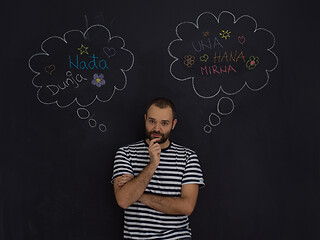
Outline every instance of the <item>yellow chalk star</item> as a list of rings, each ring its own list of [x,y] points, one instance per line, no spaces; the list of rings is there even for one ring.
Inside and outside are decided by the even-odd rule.
[[[80,51],[80,55],[83,55],[81,54],[86,53],[88,56],[89,52],[88,54],[88,48],[90,47],[85,47],[82,43],[80,48],[77,49]]]
[[[225,32],[223,29],[221,34],[220,32],[221,38],[225,38],[224,39],[230,38],[230,34],[231,32],[227,30]]]

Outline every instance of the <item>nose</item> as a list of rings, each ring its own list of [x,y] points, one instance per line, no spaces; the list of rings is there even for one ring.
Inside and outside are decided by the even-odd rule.
[[[156,124],[155,125],[154,130],[156,131],[160,131],[160,124],[158,123]]]

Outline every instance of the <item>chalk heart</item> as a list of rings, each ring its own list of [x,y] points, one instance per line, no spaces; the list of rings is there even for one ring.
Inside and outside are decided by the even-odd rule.
[[[239,43],[243,45],[245,42],[246,41],[244,36],[238,36],[238,39]]]
[[[103,51],[108,57],[108,58],[112,57],[116,55],[116,50],[113,48],[104,47],[103,50]]]
[[[51,64],[50,66],[46,66],[45,69],[45,70],[48,74],[52,75],[53,71],[57,70],[56,69],[55,65]]]
[[[202,56],[200,56],[200,61],[202,61],[206,62],[208,60],[209,56],[206,54]]]

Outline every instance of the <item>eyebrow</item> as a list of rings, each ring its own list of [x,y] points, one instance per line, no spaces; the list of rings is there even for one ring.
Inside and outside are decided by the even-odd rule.
[[[157,120],[155,118],[149,117],[147,118],[150,120]],[[161,120],[161,122],[170,122],[170,120]]]

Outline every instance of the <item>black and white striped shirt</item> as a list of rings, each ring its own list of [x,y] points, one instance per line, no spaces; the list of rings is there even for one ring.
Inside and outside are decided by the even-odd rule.
[[[160,157],[160,163],[146,189],[144,193],[150,193],[165,196],[176,197],[180,197],[182,184],[199,184],[200,187],[204,186],[204,181],[197,155],[194,151],[187,148],[171,142],[168,148],[162,149]],[[168,215],[153,209],[140,202],[136,202],[125,210],[124,217],[124,239],[161,239],[170,240],[191,237],[191,230],[189,226],[189,220],[187,216],[181,215]],[[114,162],[112,182],[115,178],[124,174],[130,174],[136,176],[146,167],[150,160],[148,149],[148,144],[144,140],[121,148],[117,151]]]

